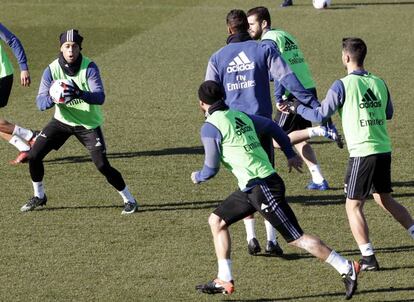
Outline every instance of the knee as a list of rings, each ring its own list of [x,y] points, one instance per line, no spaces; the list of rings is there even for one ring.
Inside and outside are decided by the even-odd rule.
[[[318,237],[311,235],[303,234],[301,237],[293,241],[288,243],[289,245],[300,248],[305,250],[309,250],[315,247],[315,246],[319,246],[323,243],[322,242]]]
[[[43,157],[39,156],[39,153],[37,152],[33,149],[32,148],[29,152],[28,157],[28,161],[32,164],[37,162],[42,161]]]
[[[220,217],[213,213],[209,216],[208,223],[209,225],[212,230],[217,230],[225,227],[226,225],[225,221]]]
[[[108,161],[102,158],[98,157],[93,157],[93,160],[96,167],[102,174],[105,174],[109,172],[111,168],[111,167]]]
[[[105,174],[105,172],[107,169],[108,168],[107,165],[106,165],[102,162],[95,162],[95,165],[98,170],[102,173]]]
[[[391,196],[391,194],[387,193],[374,193],[373,196],[374,200],[379,204],[382,205],[386,205],[391,203],[395,203],[395,201]]]
[[[99,150],[100,151],[95,151],[91,152],[91,156],[94,163],[97,169],[103,174],[104,174],[111,170],[111,166],[106,158],[103,153]]]
[[[356,211],[362,211],[364,203],[364,201],[362,200],[351,199],[347,198],[345,207],[348,212],[351,211],[351,212]]]

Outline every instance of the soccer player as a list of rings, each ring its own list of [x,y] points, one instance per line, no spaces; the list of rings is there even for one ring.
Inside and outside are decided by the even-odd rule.
[[[231,108],[250,114],[258,115],[268,118],[272,118],[272,103],[269,82],[269,74],[279,83],[288,89],[298,100],[312,107],[319,106],[319,102],[313,94],[306,90],[288,65],[281,56],[274,45],[263,44],[253,41],[248,32],[249,26],[246,14],[241,10],[236,9],[230,11],[226,17],[228,36],[226,46],[220,49],[211,56],[208,63],[205,80],[214,80],[221,85],[225,94],[225,102]],[[250,216],[244,220],[248,245],[248,252],[253,255],[261,251],[260,245],[256,238],[254,217]],[[267,236],[266,252],[277,255],[284,254],[277,242],[275,233],[270,223],[265,221]],[[274,163],[273,145],[271,137],[263,134],[259,139],[272,164]]]
[[[44,71],[40,85],[39,92],[36,100],[38,108],[43,111],[55,107],[55,113],[53,118],[44,128],[38,136],[29,154],[29,167],[35,195],[20,209],[24,212],[33,210],[37,207],[46,205],[47,200],[43,183],[44,171],[43,158],[53,149],[58,150],[70,136],[74,135],[88,150],[94,163],[99,171],[105,176],[107,180],[120,194],[124,202],[124,208],[121,214],[131,214],[137,210],[137,204],[127,187],[120,172],[111,166],[107,158],[104,138],[101,128],[103,117],[101,109],[105,99],[104,91],[98,67],[95,63],[81,53],[83,38],[77,30],[72,29],[60,34],[60,55]],[[64,92],[65,104],[55,104],[49,93],[49,89],[54,81],[64,79],[71,81],[72,85],[68,85]]]
[[[234,284],[231,268],[231,243],[229,231],[230,225],[257,211],[278,230],[290,245],[304,249],[316,257],[330,264],[342,275],[346,291],[346,299],[350,299],[356,290],[359,264],[345,259],[327,246],[318,237],[303,233],[294,213],[285,199],[285,187],[283,181],[272,166],[258,138],[258,134],[267,133],[278,142],[287,158],[289,169],[300,169],[302,161],[293,150],[288,137],[280,127],[270,119],[253,115],[248,115],[239,111],[230,109],[224,102],[224,96],[220,85],[212,80],[202,83],[198,91],[200,108],[205,112],[206,120],[201,129],[201,137],[205,152],[205,160],[202,170],[191,173],[193,183],[198,184],[208,180],[218,174],[220,162],[234,174],[238,181],[239,189],[226,198],[214,211],[209,218],[209,223],[213,238],[218,264],[218,274],[216,279],[205,284],[197,285],[196,289],[204,293],[213,294],[219,293],[230,294],[234,292]]]
[[[248,114],[255,114],[272,119],[272,104],[269,83],[269,73],[285,85],[305,103],[315,106],[319,106],[317,99],[304,88],[274,47],[257,43],[252,40],[248,32],[249,26],[245,12],[241,10],[235,9],[229,12],[226,18],[228,37],[226,46],[221,48],[210,57],[206,72],[205,80],[212,80],[218,82],[222,87],[225,94],[225,102],[232,109],[239,110]],[[248,251],[252,255],[261,251],[255,232],[255,221],[252,215],[244,220],[247,235]],[[263,134],[259,139],[272,164],[274,163],[274,151],[271,137]],[[277,243],[275,233],[269,233],[266,252],[282,255],[283,252]],[[267,230],[272,231],[270,223],[265,222]]]
[[[20,70],[20,82],[22,86],[29,87],[31,82],[25,51],[19,39],[0,22],[0,103],[0,107],[4,107],[7,105],[12,87],[13,81],[13,67],[2,45],[2,40],[10,47],[18,62]],[[18,164],[27,161],[28,153],[35,140],[36,134],[35,132],[12,123],[0,118],[0,136],[18,149],[19,153],[17,157],[9,163],[14,164]]]
[[[363,212],[363,208],[366,198],[371,194],[378,205],[393,216],[409,233],[414,240],[414,222],[406,208],[393,199],[391,195],[391,144],[387,129],[387,120],[391,120],[393,113],[393,107],[389,91],[383,80],[365,70],[364,61],[367,51],[367,46],[361,38],[344,38],[342,42],[342,61],[349,75],[333,83],[320,107],[315,109],[308,108],[296,102],[294,106],[297,113],[309,120],[320,122],[329,117],[338,111],[341,118],[350,157],[345,178],[346,210],[351,230],[362,254],[360,262],[362,270],[379,270],[379,265],[374,254],[374,250],[369,235],[368,225]]]
[[[311,94],[317,95],[314,81],[311,74],[309,67],[305,60],[303,53],[300,49],[296,39],[291,35],[285,31],[278,29],[271,29],[271,19],[269,11],[266,7],[256,7],[251,9],[247,12],[247,16],[249,24],[249,34],[255,40],[261,40],[265,43],[267,42],[274,43],[277,47],[281,55],[304,86]],[[281,127],[288,133],[297,130],[305,129],[312,126],[311,122],[306,120],[299,115],[295,114],[285,113],[281,108],[285,107],[286,100],[290,102],[295,98],[284,87],[276,82],[275,87],[276,106],[279,109],[276,114],[276,119]],[[315,154],[310,144],[305,141],[294,145],[295,148],[306,164],[311,174],[312,178],[306,188],[310,190],[320,190],[322,191],[330,189],[328,183],[323,176]]]

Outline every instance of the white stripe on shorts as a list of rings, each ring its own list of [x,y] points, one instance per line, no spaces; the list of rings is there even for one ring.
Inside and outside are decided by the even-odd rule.
[[[274,197],[270,191],[267,185],[260,185],[260,186],[270,206],[281,222],[286,228],[289,232],[291,237],[295,240],[301,237],[301,235],[297,230],[291,223],[288,218],[278,205]]]
[[[281,127],[283,127],[289,115],[289,113],[282,112],[280,116],[280,118],[278,122],[278,125]]]
[[[351,170],[351,174],[349,179],[348,182],[349,182],[347,188],[347,198],[348,196],[352,199],[354,195],[355,191],[356,183],[359,169],[360,163],[360,157],[355,157],[353,163]]]

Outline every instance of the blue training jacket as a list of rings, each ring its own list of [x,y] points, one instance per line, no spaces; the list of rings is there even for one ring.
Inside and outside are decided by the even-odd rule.
[[[225,102],[232,109],[238,110],[250,114],[260,115],[268,118],[272,118],[272,104],[269,83],[269,73],[278,82],[285,87],[303,103],[313,107],[319,106],[319,102],[310,92],[306,90],[280,55],[276,47],[263,43],[259,43],[250,39],[247,33],[230,35],[227,41],[228,44],[213,54],[208,63],[205,80],[212,80],[221,84],[225,95]]]

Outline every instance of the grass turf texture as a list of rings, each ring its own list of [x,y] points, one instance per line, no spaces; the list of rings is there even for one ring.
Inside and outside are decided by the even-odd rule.
[[[190,181],[190,173],[201,167],[203,158],[198,135],[203,119],[197,107],[196,89],[203,79],[208,57],[226,42],[225,14],[232,8],[248,9],[259,4],[270,7],[274,24],[297,36],[314,75],[320,95],[324,95],[331,83],[345,74],[340,62],[341,39],[345,36],[360,36],[368,43],[367,69],[381,76],[386,80],[394,99],[395,117],[388,127],[393,140],[393,164],[394,196],[413,213],[414,184],[411,151],[413,147],[410,116],[414,108],[406,76],[413,74],[411,51],[414,46],[412,9],[414,1],[334,0],[330,10],[316,11],[308,0],[295,0],[295,5],[287,9],[278,9],[279,1],[86,1],[19,1],[3,0],[1,10],[2,22],[20,38],[27,52],[33,84],[30,89],[19,88],[17,71],[9,106],[1,110],[1,116],[24,126],[39,130],[50,118],[53,112],[38,113],[34,101],[43,69],[57,56],[59,33],[69,28],[78,28],[84,37],[84,54],[92,58],[100,67],[107,95],[104,130],[111,164],[118,168],[141,205],[139,213],[128,217],[121,217],[121,199],[96,170],[82,146],[72,138],[57,152],[50,153],[45,162],[45,185],[49,200],[47,208],[22,215],[19,209],[33,193],[26,164],[11,168],[7,162],[17,154],[14,148],[2,141],[0,157],[1,185],[0,222],[0,301],[216,301],[225,299],[237,301],[334,301],[343,299],[343,285],[337,272],[305,253],[289,247],[280,239],[288,259],[247,256],[243,223],[232,226],[234,276],[236,280],[236,293],[231,296],[204,296],[195,292],[194,286],[216,276],[216,264],[207,218],[215,206],[236,187],[235,179],[223,169],[217,177],[206,184],[195,186]],[[282,154],[278,153],[277,166],[287,185],[287,195],[303,229],[318,236],[347,257],[358,259],[359,253],[348,226],[343,203],[342,183],[348,152],[337,149],[336,145],[316,140],[314,146],[325,175],[333,189],[327,192],[308,192],[303,189],[311,176],[287,172]],[[358,292],[353,301],[412,301],[414,290],[412,278],[414,272],[413,243],[403,229],[370,200],[365,208],[373,243],[383,271],[361,274]],[[265,235],[263,223],[259,217],[257,233],[264,249]]]

